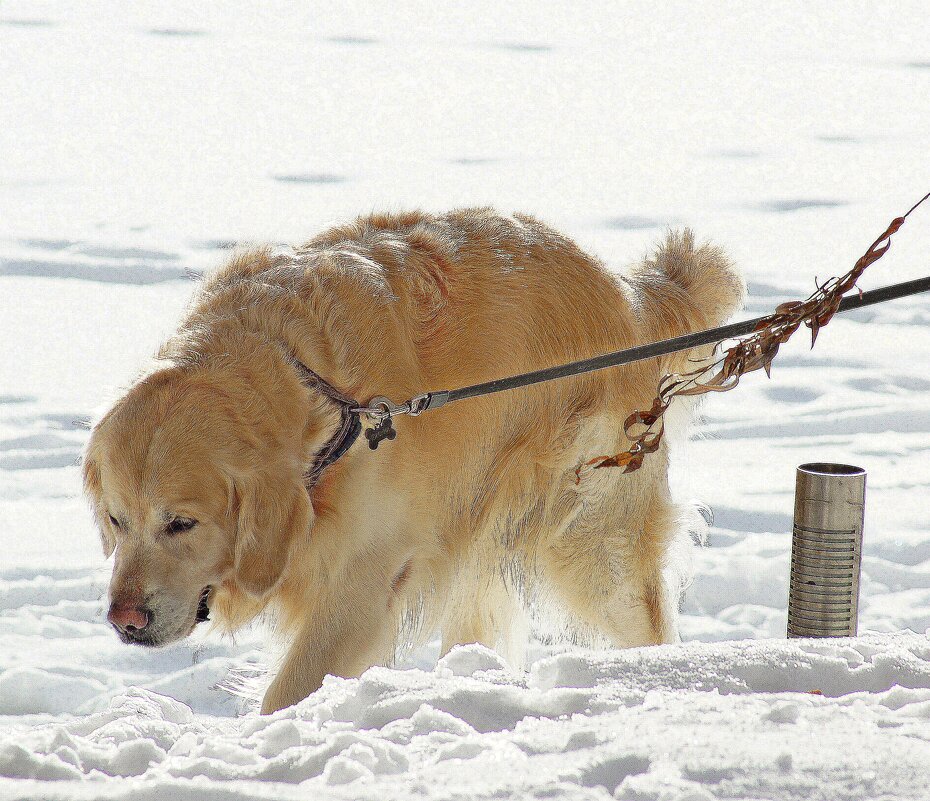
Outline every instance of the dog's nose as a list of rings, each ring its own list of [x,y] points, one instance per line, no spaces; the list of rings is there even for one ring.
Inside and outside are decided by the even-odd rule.
[[[149,613],[142,608],[131,606],[122,606],[112,605],[107,616],[108,621],[120,631],[130,637],[134,636],[142,632],[149,623]]]

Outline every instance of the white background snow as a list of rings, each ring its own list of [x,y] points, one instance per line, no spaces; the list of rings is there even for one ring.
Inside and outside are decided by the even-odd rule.
[[[930,298],[903,300],[836,319],[811,353],[803,341],[783,349],[770,382],[756,374],[733,393],[712,399],[673,475],[680,496],[706,501],[716,517],[684,603],[681,646],[604,653],[534,645],[526,671],[511,671],[491,652],[472,646],[438,660],[427,648],[401,670],[373,669],[359,680],[330,679],[312,698],[271,718],[260,718],[217,684],[265,659],[259,630],[231,642],[207,635],[159,652],[122,647],[103,621],[107,572],[80,490],[78,460],[92,412],[124,386],[173,325],[194,287],[191,276],[219,263],[231,241],[300,241],[330,224],[374,210],[480,204],[535,213],[617,267],[644,254],[666,226],[689,225],[727,248],[749,276],[748,317],[812,290],[814,280],[845,271],[892,219],[930,188],[930,19],[925,2],[655,3],[120,3],[2,2],[0,22],[0,799],[239,798],[896,799],[930,797],[930,531],[926,515],[930,473]],[[794,467],[810,460],[858,463],[870,472],[859,640],[784,641]],[[922,276],[930,266],[930,208],[915,213],[861,284],[866,288]]]

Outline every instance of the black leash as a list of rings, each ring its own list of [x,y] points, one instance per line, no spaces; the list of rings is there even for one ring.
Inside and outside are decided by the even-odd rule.
[[[383,438],[393,439],[396,434],[392,425],[392,417],[401,414],[418,415],[454,402],[618,366],[686,350],[752,333],[769,316],[765,316],[609,353],[565,364],[451,390],[442,390],[420,394],[399,405],[382,396],[375,397],[365,406],[352,408],[352,412],[365,415],[376,422],[376,427],[366,432],[373,449]],[[848,296],[842,300],[836,312],[841,313],[923,292],[930,291],[930,276]]]
[[[364,432],[371,449],[376,449],[382,440],[394,440],[393,416],[403,414],[418,415],[456,401],[487,395],[628,364],[723,341],[751,333],[770,316],[764,316],[609,353],[565,364],[455,389],[422,393],[399,405],[384,396],[375,397],[365,406],[340,392],[291,353],[287,353],[288,360],[299,373],[304,384],[320,393],[339,406],[341,414],[341,425],[315,456],[304,476],[307,488],[312,490],[324,470],[343,456],[356,441],[362,430],[361,415],[365,415],[376,424]],[[844,297],[836,312],[841,313],[923,292],[930,291],[930,276]]]
[[[354,444],[362,429],[360,417],[365,414],[375,425],[364,432],[371,449],[376,449],[382,440],[394,440],[393,416],[403,414],[418,415],[456,401],[492,394],[666,355],[765,331],[770,325],[781,325],[784,329],[777,332],[780,337],[768,342],[764,352],[739,353],[739,344],[731,348],[714,383],[701,387],[701,391],[732,388],[736,382],[723,386],[732,377],[763,367],[767,370],[780,344],[787,340],[802,322],[811,328],[814,340],[819,328],[827,324],[834,315],[930,290],[930,276],[844,297],[840,301],[836,296],[857,287],[856,282],[866,268],[890,249],[892,235],[899,230],[909,215],[930,197],[929,192],[902,216],[895,219],[848,273],[838,278],[831,278],[805,301],[782,304],[773,314],[526,373],[454,389],[422,393],[398,405],[385,396],[375,396],[364,407],[343,394],[300,361],[293,352],[285,350],[286,356],[299,372],[304,383],[338,404],[341,410],[341,426],[316,455],[305,476],[308,489],[312,489],[323,470],[335,462]],[[665,410],[671,397],[681,391],[663,391],[660,384],[660,392],[649,414],[636,413],[627,419],[646,424],[646,433],[636,438],[649,437],[650,453],[657,445],[662,433],[650,434],[651,427]],[[642,458],[646,451],[641,440],[626,456]],[[600,466],[618,462],[611,456]],[[760,347],[749,338],[740,342]],[[735,364],[727,364],[732,355]],[[697,394],[694,390],[682,394]]]

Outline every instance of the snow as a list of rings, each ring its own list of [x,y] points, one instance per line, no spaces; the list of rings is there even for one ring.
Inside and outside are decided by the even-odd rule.
[[[199,716],[177,701],[138,687],[123,692],[99,712],[26,727],[18,721],[0,749],[6,775],[20,780],[15,789],[21,798],[131,798],[142,789],[154,797],[187,798],[212,790],[216,798],[266,797],[271,782],[276,798],[453,798],[518,797],[615,798],[823,797],[824,785],[851,798],[868,797],[880,787],[892,797],[921,788],[930,751],[925,729],[930,715],[930,646],[924,636],[896,634],[824,643],[746,640],[719,645],[692,643],[673,648],[604,652],[569,651],[542,657],[528,673],[512,673],[495,654],[478,645],[457,648],[429,670],[373,668],[359,679],[328,678],[321,690],[296,706],[265,718]],[[142,777],[136,782],[112,782],[112,777]]]
[[[692,554],[694,579],[684,598],[681,645],[617,652],[532,643],[522,671],[476,645],[439,658],[435,642],[397,669],[374,668],[358,680],[331,679],[310,699],[266,719],[227,687],[260,685],[270,660],[260,628],[226,641],[208,633],[157,652],[121,646],[103,620],[107,565],[80,493],[78,461],[92,414],[128,382],[178,320],[197,274],[221,261],[231,241],[299,241],[329,225],[372,210],[483,204],[537,214],[616,267],[643,254],[667,226],[686,225],[725,246],[747,273],[751,296],[744,313],[754,317],[850,266],[889,222],[930,188],[928,18],[922,1],[816,4],[589,3],[345,4],[316,8],[303,4],[62,3],[14,0],[0,6],[0,718],[0,799],[480,798],[769,799],[926,798],[930,781],[930,533],[928,523],[930,298],[917,297],[847,314],[823,330],[813,353],[802,340],[783,348],[770,380],[751,376],[734,392],[707,400],[695,434],[672,467],[676,494],[700,499],[714,513],[707,546]],[[869,472],[859,638],[833,641],[784,640],[794,467],[810,460],[860,464]],[[930,212],[920,209],[861,283],[865,289],[925,274]]]

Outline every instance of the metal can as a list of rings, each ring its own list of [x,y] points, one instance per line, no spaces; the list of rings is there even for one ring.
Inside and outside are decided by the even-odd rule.
[[[862,549],[866,472],[862,468],[850,465],[826,463],[808,463],[797,468],[788,611],[787,637],[844,637],[857,635],[859,589]]]

